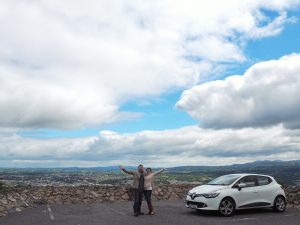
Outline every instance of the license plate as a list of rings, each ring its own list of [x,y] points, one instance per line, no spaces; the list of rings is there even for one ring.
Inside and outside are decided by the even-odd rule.
[[[189,204],[189,207],[195,209],[197,209],[197,205]]]

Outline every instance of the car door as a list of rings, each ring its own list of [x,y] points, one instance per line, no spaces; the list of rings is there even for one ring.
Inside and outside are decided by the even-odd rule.
[[[273,204],[274,198],[274,186],[272,183],[272,179],[266,176],[256,176],[257,178],[257,190],[259,199],[258,202],[258,206],[269,206]]]
[[[235,199],[237,206],[237,208],[245,208],[254,207],[257,202],[259,199],[256,183],[257,183],[256,178],[257,177],[250,175],[252,176],[246,176],[242,178],[233,186],[235,194]],[[239,190],[237,186],[237,185],[241,183],[245,183],[246,185],[247,186]]]

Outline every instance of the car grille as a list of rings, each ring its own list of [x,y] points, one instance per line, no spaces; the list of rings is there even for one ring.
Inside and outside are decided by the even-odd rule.
[[[197,197],[201,197],[204,195],[202,194],[198,194],[194,193],[192,194],[188,194],[191,198],[193,200]]]
[[[197,208],[204,208],[208,206],[206,204],[201,202],[196,202],[188,201],[186,202],[187,206],[197,206]]]

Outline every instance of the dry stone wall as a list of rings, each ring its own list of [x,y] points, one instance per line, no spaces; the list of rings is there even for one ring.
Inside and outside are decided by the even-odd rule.
[[[0,194],[0,216],[4,216],[10,213],[21,212],[24,208],[33,207],[42,204],[65,204],[88,203],[100,203],[104,202],[127,201],[132,200],[132,189],[127,187],[113,186],[87,186],[65,187],[59,187],[48,186],[44,187],[30,187],[14,188],[3,191]],[[182,184],[180,185],[168,185],[158,186],[153,192],[153,200],[172,200],[184,198],[188,190],[192,188],[193,186],[189,184]],[[300,208],[300,187],[286,187],[285,189],[288,199],[289,208],[290,207]]]
[[[300,186],[287,186],[289,187],[284,187],[286,195],[288,202],[288,207],[292,208],[296,208],[300,209]]]

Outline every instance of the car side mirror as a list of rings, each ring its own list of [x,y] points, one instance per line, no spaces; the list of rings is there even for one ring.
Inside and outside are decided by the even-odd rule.
[[[241,183],[237,185],[239,191],[243,188],[247,187],[246,186],[246,184],[245,183]]]

